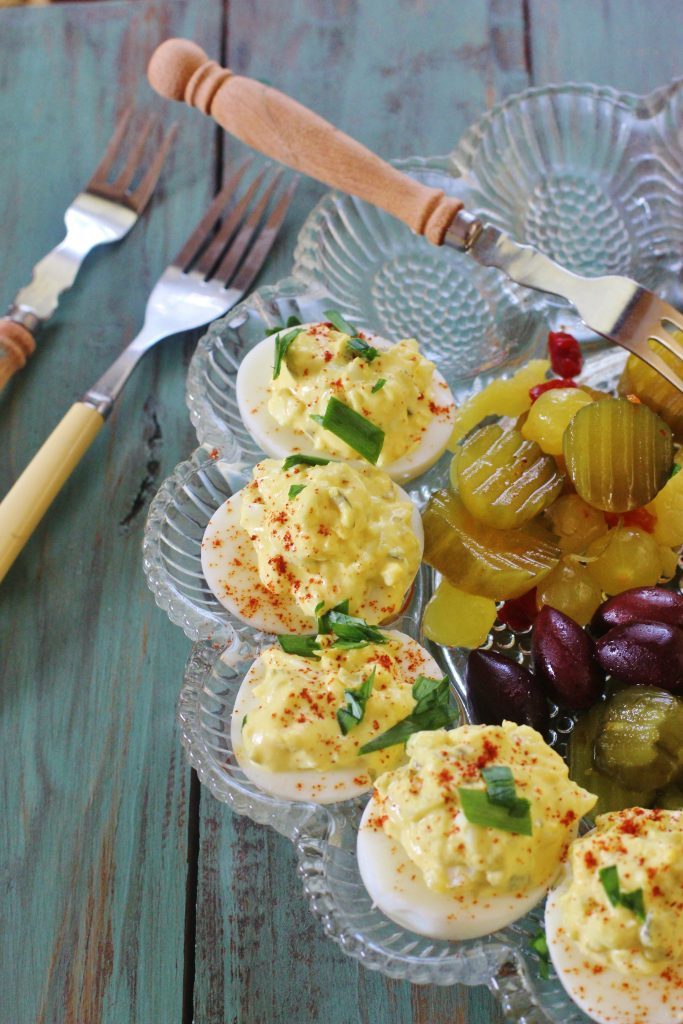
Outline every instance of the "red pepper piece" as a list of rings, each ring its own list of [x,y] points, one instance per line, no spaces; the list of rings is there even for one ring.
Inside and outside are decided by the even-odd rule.
[[[497,613],[498,620],[514,632],[522,632],[531,627],[538,614],[536,599],[536,588],[519,597],[505,601]]]
[[[579,344],[573,336],[566,332],[550,332],[548,336],[548,348],[552,371],[562,377],[573,378],[581,372],[583,359]]]
[[[609,527],[618,526],[620,519],[625,526],[630,526],[639,528],[648,533],[653,533],[657,520],[656,516],[643,507],[621,513],[615,513],[605,512],[604,517]]]
[[[532,404],[537,400],[540,395],[550,390],[562,388],[577,388],[576,383],[570,379],[563,378],[559,379],[554,379],[544,382],[533,387],[529,390],[529,394]]]

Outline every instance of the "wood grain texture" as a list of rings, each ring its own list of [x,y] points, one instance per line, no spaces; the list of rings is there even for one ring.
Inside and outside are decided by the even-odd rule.
[[[1,842],[3,956],[0,961],[0,1019],[15,1024],[84,1024],[180,1021],[182,999],[188,776],[175,731],[174,705],[188,644],[153,607],[140,568],[140,544],[145,510],[155,486],[192,447],[193,436],[182,399],[189,344],[178,338],[138,369],[118,411],[57,500],[0,589],[1,755],[5,822]],[[211,50],[220,34],[219,5],[112,3],[0,12],[0,129],[17,143],[0,153],[1,301],[5,305],[29,278],[33,263],[62,237],[62,211],[99,161],[117,114],[130,99],[164,110],[144,84],[144,66],[153,47],[170,32],[192,35]],[[148,289],[178,247],[211,192],[214,134],[194,118],[186,119],[174,161],[148,214],[120,247],[94,253],[49,328],[41,336],[37,353],[0,399],[0,431],[4,439],[0,486],[3,493],[75,397],[98,376],[139,326]]]

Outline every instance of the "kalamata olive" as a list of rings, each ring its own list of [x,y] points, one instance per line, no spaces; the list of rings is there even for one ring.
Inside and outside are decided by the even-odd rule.
[[[536,619],[532,642],[532,657],[535,676],[551,697],[560,703],[577,710],[590,707],[599,697],[604,677],[596,659],[594,642],[576,622],[562,612],[549,606],[544,606]]]
[[[615,626],[638,622],[653,621],[683,627],[683,594],[661,587],[654,586],[632,588],[606,600],[596,611],[590,624],[591,629],[598,637]]]
[[[547,703],[537,682],[527,669],[503,655],[490,651],[474,650],[469,653],[466,672],[466,680],[477,720],[485,724],[501,724],[505,720],[532,727],[542,732],[546,729],[548,714]]]
[[[673,693],[683,693],[683,629],[667,623],[642,622],[616,626],[597,642],[596,647],[598,661],[605,671],[632,685],[647,685],[659,687]]]

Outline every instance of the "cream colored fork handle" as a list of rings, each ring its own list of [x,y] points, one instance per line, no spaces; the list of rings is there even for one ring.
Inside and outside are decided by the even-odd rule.
[[[372,203],[403,221],[434,244],[442,245],[447,229],[463,203],[405,175],[299,103],[265,84],[233,74],[209,59],[202,49],[188,40],[172,39],[163,43],[152,56],[148,70],[149,82],[164,97],[185,101],[211,116],[227,131],[261,153],[328,185]]]
[[[36,454],[0,504],[0,582],[6,574],[54,499],[101,429],[105,421],[98,411],[86,403],[77,402],[69,410]]]

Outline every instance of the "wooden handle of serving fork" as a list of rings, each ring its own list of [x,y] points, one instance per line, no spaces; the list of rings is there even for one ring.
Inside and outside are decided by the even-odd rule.
[[[73,405],[36,454],[0,504],[0,581],[2,580],[59,491],[81,459],[104,424],[104,418],[94,407],[82,402],[78,402]]]
[[[363,146],[293,99],[260,82],[236,75],[209,59],[201,48],[188,40],[168,39],[152,55],[148,69],[148,78],[153,88],[164,97],[184,101],[214,118],[221,127],[261,153],[332,187],[365,200],[395,216],[434,244],[442,244],[447,228],[463,203],[439,190],[419,183],[391,166]]]
[[[2,388],[17,371],[22,368],[35,349],[35,339],[25,326],[7,317],[2,317],[0,321],[0,388]]]

